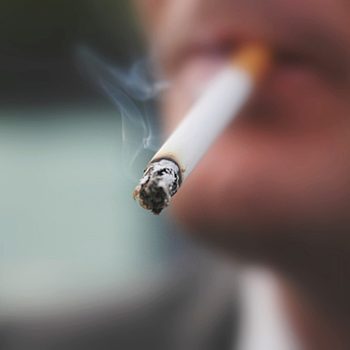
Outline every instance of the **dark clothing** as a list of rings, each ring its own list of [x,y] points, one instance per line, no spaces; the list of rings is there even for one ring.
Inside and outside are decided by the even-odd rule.
[[[233,350],[237,320],[234,281],[234,277],[231,268],[220,262],[205,259],[201,261],[188,261],[166,275],[166,280],[154,285],[146,291],[138,288],[128,300],[109,301],[99,305],[92,303],[76,310],[62,310],[54,315],[7,320],[0,327],[0,350],[107,350],[111,349],[134,350],[138,349],[149,350]]]

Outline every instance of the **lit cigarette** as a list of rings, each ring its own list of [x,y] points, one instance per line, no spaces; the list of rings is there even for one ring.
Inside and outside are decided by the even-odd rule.
[[[243,47],[213,80],[179,125],[151,160],[146,168],[138,186],[134,190],[133,196],[140,204],[144,208],[158,214],[169,205],[171,199],[176,193],[184,181],[192,171],[211,145],[237,115],[252,93],[257,83],[267,70],[271,61],[270,51],[264,46],[255,44]]]

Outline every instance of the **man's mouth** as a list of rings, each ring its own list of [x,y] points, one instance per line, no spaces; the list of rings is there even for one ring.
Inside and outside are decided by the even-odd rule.
[[[196,98],[215,75],[239,49],[249,42],[234,42],[222,41],[224,42],[206,43],[201,43],[193,45],[184,53],[178,65],[176,79],[192,98]],[[317,73],[316,69],[308,59],[300,53],[285,49],[270,46],[274,57],[272,69],[267,75],[266,80],[273,80],[275,89],[293,94],[293,89],[297,87],[303,80],[308,79]],[[269,91],[270,94],[278,95],[278,91]],[[262,85],[266,84],[263,81]],[[263,88],[258,89],[263,91]]]

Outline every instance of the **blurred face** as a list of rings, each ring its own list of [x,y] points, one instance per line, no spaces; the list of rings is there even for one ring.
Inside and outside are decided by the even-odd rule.
[[[275,65],[238,119],[224,132],[188,179],[174,201],[174,211],[179,219],[199,234],[213,242],[242,251],[259,250],[268,242],[273,243],[274,249],[285,246],[286,236],[301,242],[314,233],[335,231],[350,227],[350,30],[349,22],[350,6],[347,0],[154,0],[138,0],[147,24],[152,52],[159,61],[163,74],[172,81],[172,87],[165,95],[162,102],[165,129],[168,133],[186,113],[203,86],[224,63],[228,55],[249,41],[263,41],[273,49],[276,57]]]

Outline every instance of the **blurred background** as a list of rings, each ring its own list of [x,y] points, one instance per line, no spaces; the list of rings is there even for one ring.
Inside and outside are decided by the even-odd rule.
[[[174,232],[173,224],[164,224],[164,217],[155,217],[143,211],[132,199],[131,194],[136,180],[127,176],[121,167],[121,119],[116,105],[81,71],[77,50],[82,44],[119,67],[124,67],[145,54],[129,1],[101,0],[38,0],[34,1],[14,0],[3,0],[0,4],[1,49],[0,54],[0,161],[0,313],[2,318],[51,311],[66,305],[72,305],[83,300],[96,300],[128,294],[135,285],[148,283],[166,270],[166,266],[183,254],[186,244]]]
[[[0,350],[148,349],[157,350],[204,350],[233,349],[236,341],[238,316],[236,276],[232,265],[188,240],[165,213],[157,217],[141,209],[130,196],[140,175],[126,169],[122,137],[127,131],[129,144],[135,143],[130,138],[134,130],[122,129],[123,119],[116,105],[96,82],[84,59],[98,57],[125,73],[132,63],[145,57],[146,53],[137,19],[128,0],[1,0],[0,8]],[[259,324],[273,324],[265,316],[274,312],[270,302],[261,303],[262,290],[253,285],[249,287],[255,301],[254,310],[261,308]],[[135,168],[142,169],[150,153],[141,153]],[[157,125],[155,110],[146,122]],[[93,56],[81,55],[81,47],[87,48]],[[249,333],[246,338],[257,342],[259,349],[261,337],[252,338]],[[90,68],[98,72],[100,67],[93,64]],[[136,131],[135,144],[141,143]],[[270,327],[274,337],[276,328]]]

